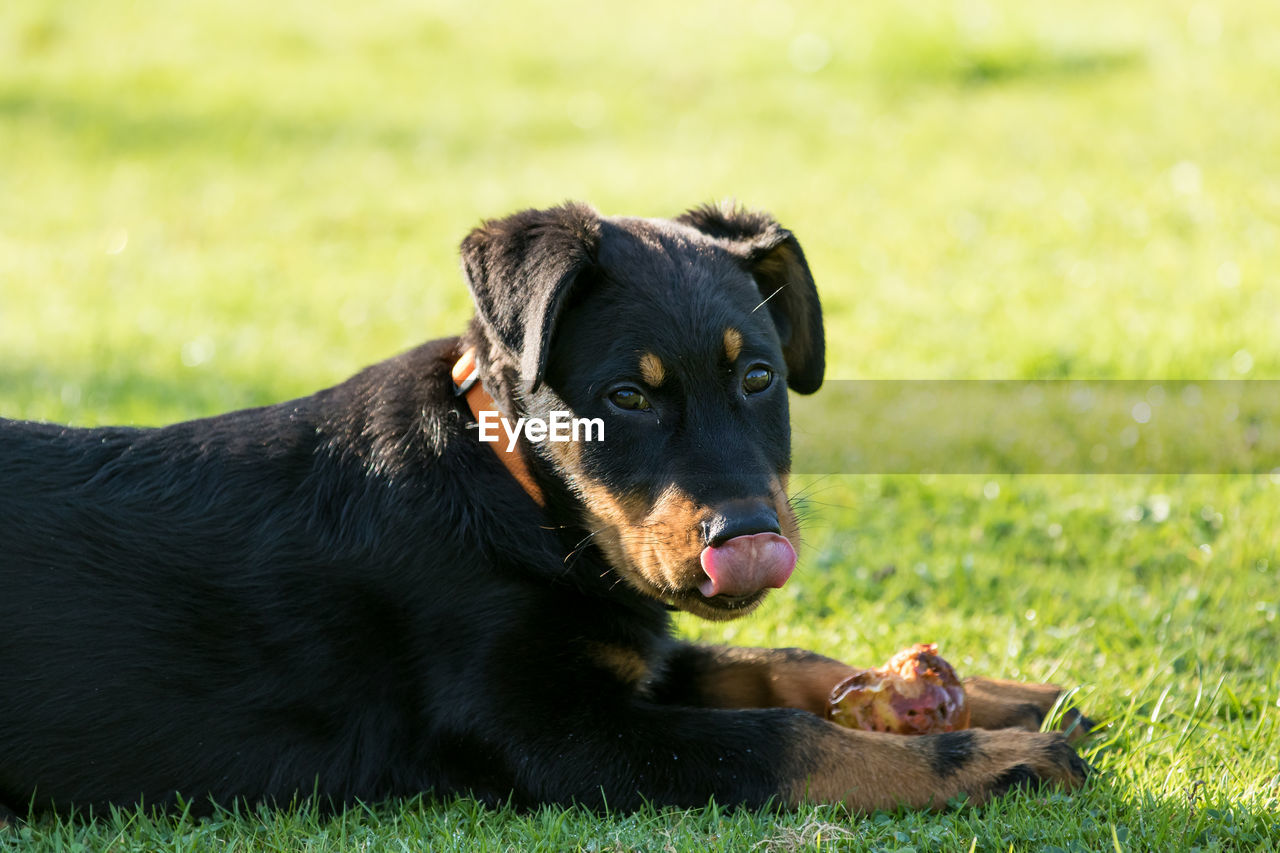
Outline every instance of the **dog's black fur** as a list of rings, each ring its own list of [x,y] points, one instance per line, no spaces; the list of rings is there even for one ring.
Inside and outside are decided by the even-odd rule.
[[[669,633],[669,605],[720,619],[750,611],[763,595],[707,599],[698,592],[697,552],[715,538],[767,530],[795,537],[795,520],[785,496],[789,449],[786,386],[812,393],[822,382],[824,345],[819,300],[799,243],[768,216],[724,207],[703,207],[675,220],[608,219],[572,204],[486,223],[463,242],[463,263],[478,311],[466,336],[427,343],[304,399],[156,429],[79,429],[29,422],[0,421],[0,804],[62,808],[138,803],[286,801],[313,793],[333,803],[433,792],[470,792],[488,802],[682,805],[842,800],[856,806],[936,803],[960,789],[980,797],[1012,766],[1068,783],[1077,776],[1042,735],[1020,732],[1025,742],[973,742],[963,754],[928,737],[912,742],[838,729],[815,715],[844,666],[808,653],[706,649],[677,642]],[[605,420],[605,442],[521,447],[546,504],[540,507],[475,435],[468,405],[454,393],[449,369],[467,346],[476,347],[484,384],[506,412],[543,416],[555,408]],[[764,367],[776,377],[764,390],[744,391],[744,374]],[[646,396],[649,408],[619,408],[618,391]],[[917,776],[931,783],[925,798],[910,793]],[[868,773],[902,777],[858,786]],[[947,774],[932,770],[945,750]]]

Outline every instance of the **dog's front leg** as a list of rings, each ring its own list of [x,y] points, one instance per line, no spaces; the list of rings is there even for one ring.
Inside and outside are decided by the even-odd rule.
[[[784,707],[801,709],[825,717],[829,697],[833,687],[854,672],[853,668],[836,660],[808,651],[792,648],[777,649],[712,646],[682,644],[667,657],[660,679],[653,686],[653,693],[666,703],[716,708],[753,708]]]
[[[796,806],[807,802],[843,804],[859,812],[900,807],[937,808],[960,796],[981,803],[1013,786],[1043,782],[1071,788],[1083,782],[1086,768],[1060,735],[1017,731],[969,731],[914,737],[849,730],[804,712],[781,708],[736,710],[661,706],[637,699],[620,708],[611,702],[579,708],[570,718],[561,717],[561,731],[552,738],[545,729],[522,728],[517,739],[522,746],[505,762],[516,771],[516,797],[532,803],[555,802],[630,810],[644,803],[690,807],[704,806],[711,798],[721,804]]]

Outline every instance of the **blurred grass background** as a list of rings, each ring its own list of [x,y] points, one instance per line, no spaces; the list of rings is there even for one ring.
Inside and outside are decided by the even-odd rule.
[[[825,301],[831,378],[1280,378],[1280,8],[1273,2],[963,0],[869,3],[483,3],[382,1],[363,4],[19,0],[0,8],[0,416],[73,422],[158,424],[303,395],[422,340],[458,332],[471,310],[457,267],[456,243],[483,218],[575,197],[611,213],[671,215],[699,202],[731,196],[771,211],[801,238]],[[962,670],[1082,684],[1088,708],[1113,722],[1089,754],[1104,776],[1088,794],[1068,801],[1024,799],[993,812],[852,822],[819,810],[778,820],[708,811],[603,821],[576,812],[486,816],[463,801],[372,813],[361,829],[377,844],[406,830],[441,850],[476,838],[493,847],[804,847],[822,843],[891,848],[1066,849],[1275,848],[1280,741],[1276,572],[1280,556],[1280,475],[1251,477],[827,477],[800,483],[810,521],[801,573],[758,617],[721,627],[680,621],[689,636],[811,648],[869,665],[913,640],[937,639]],[[217,846],[341,848],[347,833],[320,819],[260,818],[192,828],[120,816],[100,828],[38,823],[17,843]]]

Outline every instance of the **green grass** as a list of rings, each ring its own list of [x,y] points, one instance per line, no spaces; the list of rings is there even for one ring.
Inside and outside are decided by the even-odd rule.
[[[354,4],[28,0],[0,5],[0,415],[72,422],[156,424],[309,393],[413,343],[459,330],[470,310],[457,268],[456,243],[482,217],[578,197],[610,213],[667,214],[725,195],[771,210],[801,237],[825,299],[832,378],[1280,378],[1280,298],[1280,10],[1271,2],[988,2],[547,4],[434,2]],[[798,576],[755,617],[723,626],[680,620],[687,636],[744,643],[805,646],[859,663],[876,663],[909,642],[935,639],[962,672],[1050,680],[1081,688],[1075,699],[1109,725],[1085,752],[1100,774],[1081,795],[1016,796],[995,806],[933,814],[848,816],[827,808],[781,816],[710,809],[602,816],[551,809],[525,814],[454,800],[389,803],[323,818],[305,808],[194,821],[124,813],[67,825],[48,818],[0,837],[0,849],[783,849],[1052,850],[1277,849],[1280,802],[1280,481],[1266,476],[814,477],[797,484],[809,501],[805,553]]]

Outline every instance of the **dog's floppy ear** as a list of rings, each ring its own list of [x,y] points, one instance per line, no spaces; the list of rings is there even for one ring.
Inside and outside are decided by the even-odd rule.
[[[600,236],[600,216],[587,205],[570,203],[544,210],[526,210],[501,219],[490,220],[472,231],[460,245],[463,269],[477,309],[477,316],[489,338],[499,346],[523,379],[536,388],[544,375],[554,323],[575,282],[594,267]]]
[[[744,259],[761,292],[761,297],[777,328],[788,370],[788,384],[795,392],[814,393],[822,384],[825,368],[825,341],[820,302],[810,270],[800,246],[793,234],[780,226],[769,214],[744,209],[729,203],[694,208],[676,220],[727,243],[733,251]]]

